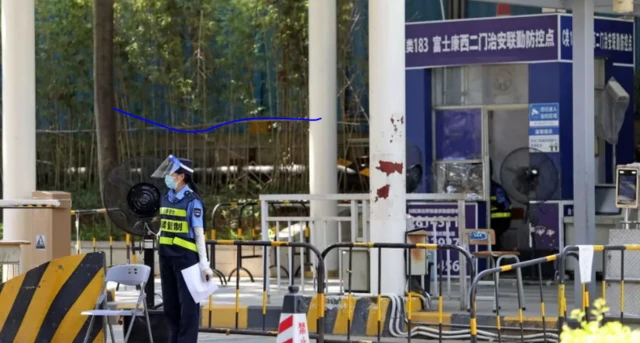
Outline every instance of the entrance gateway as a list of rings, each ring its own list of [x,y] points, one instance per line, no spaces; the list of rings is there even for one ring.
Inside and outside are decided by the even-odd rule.
[[[462,184],[457,187],[470,194],[466,208],[467,229],[490,227],[489,188],[491,179],[500,182],[499,169],[505,156],[517,148],[529,146],[550,157],[556,165],[559,185],[550,200],[535,206],[537,221],[533,238],[529,235],[529,226],[514,218],[511,229],[503,239],[509,246],[531,251],[530,257],[555,252],[573,243],[573,177],[572,16],[564,14],[544,14],[540,15],[406,23],[406,77],[407,145],[417,147],[425,163],[426,172],[417,193],[446,193],[451,170],[459,171]],[[608,115],[605,87],[616,82],[627,94],[634,94],[634,21],[596,17],[594,24],[594,84],[593,97],[594,105],[596,134],[603,116]],[[599,134],[594,141],[597,215],[596,244],[607,244],[609,227],[601,222],[617,223],[623,218],[615,207],[615,165],[631,163],[634,158],[633,96],[632,95],[616,145],[612,146]],[[408,204],[409,215],[426,218],[415,225],[430,225],[427,218],[432,215],[442,215],[442,204]],[[457,229],[447,231],[448,239],[459,240]],[[492,176],[488,167],[491,160],[495,169]],[[601,270],[602,261],[595,261],[596,269]],[[452,262],[442,261],[445,267],[452,266]],[[512,206],[524,207],[512,201]]]

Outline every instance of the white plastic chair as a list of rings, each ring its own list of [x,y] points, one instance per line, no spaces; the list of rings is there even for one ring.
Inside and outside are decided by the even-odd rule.
[[[107,272],[101,295],[98,300],[94,310],[84,311],[80,314],[87,316],[91,316],[90,323],[83,343],[88,343],[93,323],[95,317],[102,317],[104,321],[108,326],[113,343],[116,343],[111,321],[107,320],[110,317],[132,316],[131,321],[125,336],[124,343],[129,339],[136,317],[144,315],[146,319],[147,326],[150,342],[153,343],[153,339],[146,300],[145,286],[152,268],[146,265],[131,264],[111,267]],[[107,299],[106,287],[108,282],[113,282],[128,286],[139,286],[139,294],[134,309],[128,310],[110,310],[106,309],[106,297]],[[139,309],[141,302],[143,306],[142,310]]]

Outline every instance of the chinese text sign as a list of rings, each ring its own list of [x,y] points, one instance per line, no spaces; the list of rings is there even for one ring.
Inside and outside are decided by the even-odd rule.
[[[572,60],[572,19],[571,15],[550,14],[533,16],[504,17],[451,21],[410,23],[405,26],[406,34],[405,44],[406,68],[410,69],[457,65],[507,63]],[[598,58],[608,58],[614,63],[633,65],[634,33],[634,24],[630,21],[597,17],[594,22],[594,56]]]
[[[557,16],[551,16],[497,18],[487,19],[411,24],[406,25],[406,37],[405,52],[407,68],[415,68],[454,65],[553,60],[557,59],[558,46],[557,21]]]

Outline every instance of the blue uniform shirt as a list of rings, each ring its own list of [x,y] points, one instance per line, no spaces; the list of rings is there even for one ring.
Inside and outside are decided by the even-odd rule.
[[[187,210],[187,217],[191,225],[191,229],[198,227],[204,227],[204,213],[202,201],[195,199],[189,203]],[[193,192],[186,184],[181,190],[176,193],[174,190],[170,190],[167,192],[169,201],[173,203],[179,201],[184,198],[186,190]]]

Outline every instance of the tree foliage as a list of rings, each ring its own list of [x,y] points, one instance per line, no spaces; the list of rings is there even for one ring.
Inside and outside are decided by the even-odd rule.
[[[237,118],[265,116],[304,117],[308,115],[307,82],[308,6],[304,0],[115,0],[115,69],[116,107],[169,126],[187,129],[204,128]],[[97,173],[97,155],[93,107],[92,0],[36,0],[38,155],[38,188],[73,191],[75,208],[100,207]],[[200,172],[197,181],[205,190],[207,207],[211,209],[217,202],[255,197],[261,193],[294,193],[307,191],[308,173],[288,173],[287,167],[308,164],[307,123],[271,122],[229,126],[204,134],[188,134],[172,132],[120,115],[118,119],[118,147],[120,160],[148,154],[162,159],[169,153],[192,158],[199,167],[213,169],[228,166],[242,167],[271,166],[275,171],[266,177],[252,170],[221,175]],[[361,0],[339,0],[339,77],[341,157],[346,153],[348,138],[362,136],[365,104],[366,69],[351,53],[353,41],[366,42],[366,37],[356,37],[353,33],[366,27],[355,4]]]

